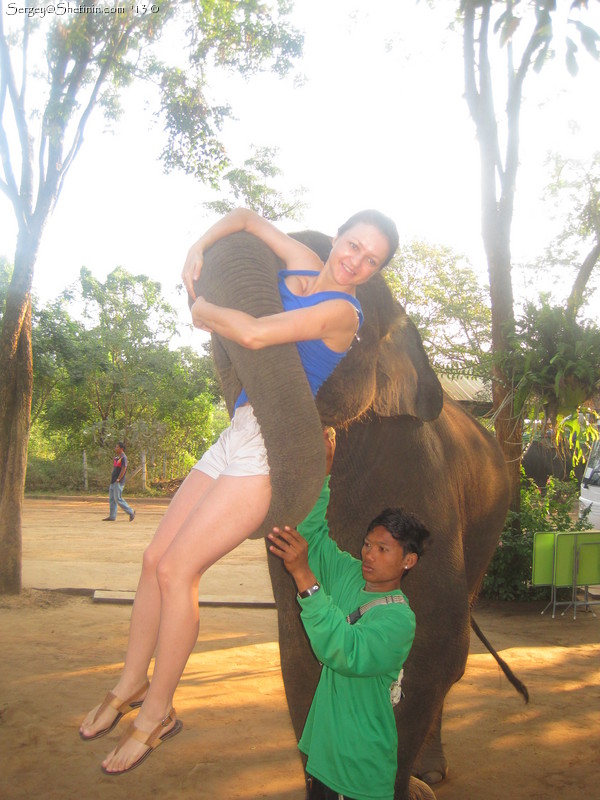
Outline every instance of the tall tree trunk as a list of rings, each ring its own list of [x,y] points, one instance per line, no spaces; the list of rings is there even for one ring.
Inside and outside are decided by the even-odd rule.
[[[513,388],[503,366],[504,359],[511,352],[511,334],[515,328],[510,245],[519,148],[519,119],[522,95],[522,84],[536,46],[535,31],[528,46],[520,69],[515,72],[512,65],[512,44],[507,44],[509,75],[509,96],[506,108],[507,138],[504,164],[501,157],[498,127],[494,103],[491,66],[488,47],[492,0],[467,0],[464,5],[463,27],[465,95],[471,116],[475,124],[480,153],[481,179],[482,237],[486,254],[490,284],[492,323],[492,351],[495,357],[492,378],[492,389],[496,436],[504,454],[508,470],[511,494],[511,509],[518,513],[520,506],[520,467],[522,451],[522,423],[514,411]],[[480,14],[478,31],[475,30],[478,12]]]
[[[0,536],[0,594],[18,594],[21,589],[22,533],[21,520],[26,472],[33,380],[31,339],[31,288],[33,269],[40,237],[32,237],[29,232],[22,231],[18,236],[13,277],[7,296],[0,341],[0,432]]]
[[[502,213],[489,207],[483,211],[483,239],[487,257],[490,282],[491,314],[492,318],[492,351],[498,357],[509,353],[511,348],[510,335],[515,328],[511,269],[510,246],[510,222],[502,217]],[[496,436],[505,458],[509,477],[511,510],[518,512],[520,508],[520,471],[522,452],[522,419],[514,413],[513,390],[510,379],[503,370],[500,359],[496,359],[493,367],[492,378],[492,391]]]

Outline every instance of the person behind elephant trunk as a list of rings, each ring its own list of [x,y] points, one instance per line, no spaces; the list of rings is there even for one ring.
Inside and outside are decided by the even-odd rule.
[[[402,668],[411,648],[415,632],[415,616],[400,588],[401,580],[420,558],[429,532],[418,519],[401,508],[388,508],[370,522],[363,542],[360,560],[341,550],[330,537],[326,516],[329,499],[329,479],[327,475],[319,499],[313,510],[296,530],[289,527],[276,528],[268,535],[270,552],[281,559],[295,582],[302,622],[314,653],[322,666],[321,675],[298,747],[307,757],[307,800],[393,800],[397,765],[397,734],[393,708],[401,699]],[[333,460],[335,440],[326,429],[325,438],[329,468]]]
[[[117,776],[138,767],[160,744],[177,734],[183,726],[173,707],[173,696],[198,635],[198,589],[200,578],[209,567],[256,531],[266,518],[271,500],[270,469],[262,434],[243,386],[228,428],[192,470],[176,494],[144,554],[141,574],[134,603],[124,667],[118,682],[102,703],[87,714],[78,731],[83,740],[97,739],[115,728],[122,716],[139,707],[139,715],[101,764],[104,773]],[[399,242],[395,223],[377,211],[360,212],[341,225],[325,264],[311,249],[283,233],[254,213],[240,208],[217,222],[190,249],[181,275],[192,300],[191,309],[193,324],[250,350],[296,342],[313,398],[318,389],[348,352],[364,318],[354,291],[390,261]],[[244,312],[210,303],[195,293],[206,250],[227,235],[244,231],[254,234],[282,260],[286,269],[280,272],[278,282],[283,311],[258,318]],[[156,659],[151,684],[146,677],[152,656]]]

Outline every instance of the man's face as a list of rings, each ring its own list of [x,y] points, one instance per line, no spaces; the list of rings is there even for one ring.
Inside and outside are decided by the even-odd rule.
[[[116,445],[114,449],[117,456],[119,456],[123,453],[123,449],[118,445]]]
[[[405,554],[403,546],[382,526],[377,526],[365,536],[361,552],[362,568],[362,575],[366,582],[366,591],[386,592],[398,588],[400,584],[400,580],[405,571],[413,566],[417,560],[416,554],[412,553]]]

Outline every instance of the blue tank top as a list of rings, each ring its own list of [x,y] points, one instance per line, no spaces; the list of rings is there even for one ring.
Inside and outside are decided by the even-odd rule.
[[[313,396],[317,394],[319,388],[331,374],[337,365],[346,355],[347,351],[337,352],[328,347],[321,339],[297,342],[296,344]],[[278,287],[284,311],[310,307],[325,301],[335,299],[343,299],[352,304],[356,309],[358,316],[358,330],[363,324],[363,314],[359,301],[354,297],[344,292],[332,291],[325,291],[305,296],[292,293],[285,283],[285,277],[293,275],[317,276],[320,272],[309,270],[281,270],[278,274]],[[248,401],[247,392],[243,389],[235,404],[235,409]]]

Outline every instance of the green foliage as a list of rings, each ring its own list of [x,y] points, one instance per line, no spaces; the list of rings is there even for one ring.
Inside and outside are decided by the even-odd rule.
[[[384,273],[391,290],[418,327],[430,360],[436,369],[443,372],[489,377],[489,352],[491,333],[491,316],[488,298],[467,261],[448,248],[416,241],[400,247],[395,257]]]
[[[578,407],[595,394],[600,378],[600,329],[591,322],[577,322],[565,308],[550,305],[546,297],[542,297],[539,306],[531,302],[526,305],[522,316],[517,322],[516,332],[512,340],[514,349],[505,361],[504,372],[512,375],[517,389],[515,395],[515,409],[517,413],[522,412],[528,403],[538,403],[543,410],[546,419],[554,428],[559,414],[564,415],[575,413]],[[539,416],[533,412],[528,408],[529,416]]]
[[[168,139],[161,156],[167,170],[178,168],[217,188],[220,175],[229,162],[220,139],[223,121],[232,114],[229,105],[212,105],[208,99],[207,76],[212,66],[238,72],[246,78],[268,68],[281,76],[286,74],[302,50],[303,36],[289,25],[285,19],[291,6],[283,0],[268,4],[257,0],[194,0],[182,13],[186,21],[189,46],[188,65],[165,65],[157,61],[152,62],[150,72],[158,78],[161,88],[161,110]]]
[[[551,199],[565,197],[567,212],[561,214],[564,228],[558,240],[561,243],[570,238],[597,241],[600,237],[600,153],[596,152],[589,162],[584,162],[574,159],[566,159],[558,154],[549,155],[547,162],[551,170],[551,179],[546,189]]]
[[[276,0],[270,4],[257,0],[193,0],[192,32],[196,41],[191,62],[205,64],[211,59],[219,66],[236,70],[247,76],[254,74],[267,66],[281,76],[289,71],[295,58],[300,54],[303,42],[302,34],[288,27],[282,21],[291,11],[291,3],[286,0]]]
[[[4,314],[6,298],[13,273],[13,268],[12,266],[5,257],[0,257],[0,323]]]
[[[512,369],[505,359],[517,344],[511,337],[515,327],[515,318],[511,268],[511,235],[520,160],[520,117],[526,92],[526,83],[532,72],[538,71],[553,54],[554,20],[559,16],[557,0],[537,0],[525,3],[512,0],[460,0],[459,13],[463,37],[464,94],[476,131],[480,154],[481,178],[481,227],[490,281],[495,426],[497,438],[506,456],[510,483],[513,488],[517,485],[521,442],[521,412],[528,396],[516,397]],[[577,0],[569,5],[568,21],[578,20],[578,11],[587,10],[587,0]],[[590,50],[590,35],[577,24],[574,28],[585,38],[584,46]],[[500,102],[502,109],[497,105],[501,76],[504,76],[504,93]],[[568,66],[573,72],[574,49],[568,49]],[[512,491],[511,503],[518,505],[518,492]],[[496,60],[500,47],[504,57]],[[515,408],[515,402],[520,402],[521,408]]]
[[[50,431],[35,423],[32,427],[28,451],[26,483],[25,491],[30,492],[57,493],[69,493],[81,491],[83,486],[82,451],[70,447],[68,438],[60,431]],[[103,468],[98,470],[96,475],[92,467],[90,486],[104,493],[107,489],[107,464],[110,465],[110,458],[97,466]]]
[[[161,74],[161,112],[165,122],[167,141],[160,156],[167,171],[178,169],[216,188],[219,184],[219,177],[229,162],[223,145],[219,139],[224,119],[231,114],[230,106],[210,106],[204,96],[204,78],[191,75],[185,70],[175,67],[157,69]]]
[[[557,233],[546,248],[544,254],[527,268],[532,270],[538,280],[542,277],[548,285],[553,287],[552,302],[564,301],[566,290],[570,290],[567,301],[567,308],[573,316],[577,316],[584,304],[592,305],[593,295],[599,284],[596,267],[600,256],[600,153],[596,153],[589,161],[566,159],[555,153],[548,156],[547,164],[552,174],[545,190],[545,199],[549,208],[549,216],[556,224]]]
[[[35,230],[37,236],[56,201],[67,172],[82,143],[89,116],[97,106],[108,121],[120,115],[122,90],[135,81],[149,81],[160,88],[160,105],[168,142],[161,156],[167,169],[179,168],[215,185],[227,159],[219,137],[223,121],[232,112],[228,105],[212,104],[207,98],[207,77],[214,66],[248,76],[267,69],[283,76],[302,51],[303,36],[288,24],[289,4],[281,0],[269,4],[252,0],[197,0],[179,3],[165,0],[159,6],[138,7],[129,3],[117,3],[122,13],[102,14],[91,13],[48,16],[40,26],[27,15],[19,15],[22,27],[3,13],[0,28],[0,51],[3,67],[3,93],[9,102],[0,104],[0,132],[4,138],[11,106],[21,142],[22,184],[17,184],[18,167],[5,147],[4,178],[0,185],[11,201],[20,224],[34,213],[39,216]],[[157,44],[169,26],[178,25],[181,44],[170,64],[164,63],[156,56]],[[39,203],[33,208],[36,165],[39,169]],[[37,70],[37,60],[48,65],[46,70]],[[34,158],[33,144],[39,144],[39,158]],[[4,25],[10,28],[8,36],[4,32]]]
[[[222,199],[203,204],[211,210],[223,215],[242,205],[255,211],[266,219],[274,222],[285,218],[296,219],[305,206],[299,199],[304,189],[291,191],[292,202],[286,201],[283,195],[268,183],[282,175],[281,171],[274,163],[279,148],[259,148],[252,146],[253,156],[245,161],[243,168],[236,168],[227,172],[222,178],[230,185],[230,193],[233,199]]]
[[[574,468],[581,463],[586,462],[593,444],[600,436],[599,430],[600,414],[591,408],[579,408],[576,413],[560,418],[557,423],[556,438],[557,446],[564,445],[572,455],[572,464]]]
[[[66,291],[55,301],[33,314],[32,344],[34,361],[33,442],[37,443],[29,465],[28,488],[40,488],[50,482],[73,489],[69,461],[75,453],[77,486],[81,486],[81,451],[87,449],[91,473],[98,463],[97,480],[106,482],[105,465],[117,440],[125,439],[133,454],[167,454],[170,462],[193,464],[222,428],[220,417],[215,420],[214,405],[220,403],[220,393],[212,362],[208,355],[200,355],[190,348],[170,349],[169,343],[177,321],[175,310],[162,298],[160,285],[144,276],[134,276],[118,267],[102,283],[82,268],[79,284]],[[72,319],[74,310],[80,314],[81,320]]]
[[[527,601],[547,597],[547,588],[531,587],[534,534],[539,531],[559,531],[582,530],[590,527],[584,518],[572,519],[578,495],[578,485],[576,481],[562,482],[551,477],[544,492],[522,473],[520,513],[509,512],[498,546],[488,568],[483,581],[481,595],[490,599]]]
[[[533,9],[536,17],[534,32],[530,40],[531,57],[534,57],[533,68],[536,72],[540,71],[546,61],[554,57],[552,43],[554,35],[552,14],[557,10],[556,0],[541,0],[520,6],[518,2],[498,2],[498,6],[507,8],[497,19],[494,26],[494,33],[499,35],[499,45],[503,47],[510,44],[525,19]],[[576,31],[585,50],[597,61],[600,56],[598,45],[600,37],[596,31],[574,17],[569,17],[568,22]],[[577,75],[579,69],[577,60],[578,46],[571,36],[565,35],[565,62],[568,72],[573,76]],[[588,8],[588,0],[573,0],[570,7],[572,11],[580,11]],[[485,6],[485,3],[473,2],[474,6]],[[465,5],[464,0],[461,6]]]
[[[32,315],[32,351],[34,367],[34,388],[32,404],[32,421],[36,420],[61,382],[68,382],[69,376],[76,380],[79,369],[78,364],[81,358],[81,343],[86,334],[81,324],[71,319],[66,308],[67,301],[64,295],[43,308],[37,309],[34,304]]]

